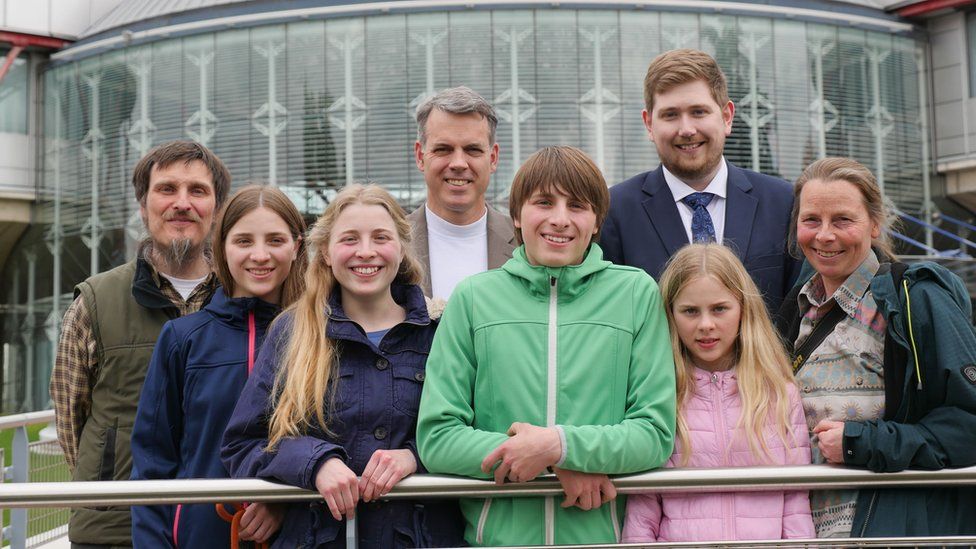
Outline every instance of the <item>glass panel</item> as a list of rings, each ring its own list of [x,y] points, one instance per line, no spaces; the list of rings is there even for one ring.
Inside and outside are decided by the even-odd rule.
[[[0,132],[27,134],[28,84],[27,80],[28,70],[28,61],[26,55],[20,54],[14,60],[3,80],[0,84]],[[0,63],[5,63],[10,50],[8,49],[0,48]]]

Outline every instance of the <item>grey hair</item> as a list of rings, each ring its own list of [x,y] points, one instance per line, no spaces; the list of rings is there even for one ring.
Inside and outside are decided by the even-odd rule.
[[[417,131],[418,141],[424,146],[426,141],[426,124],[431,111],[435,108],[447,113],[460,115],[473,113],[478,114],[487,120],[489,129],[489,144],[493,145],[495,141],[495,136],[498,119],[494,109],[482,96],[467,86],[459,86],[442,90],[419,105],[416,111]]]

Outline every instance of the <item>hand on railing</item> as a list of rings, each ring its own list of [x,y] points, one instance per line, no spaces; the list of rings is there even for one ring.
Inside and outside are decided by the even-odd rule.
[[[417,471],[417,463],[412,452],[406,449],[396,450],[381,450],[374,451],[359,481],[360,494],[364,502],[373,501],[389,493],[393,486],[405,477]]]
[[[504,484],[506,479],[515,482],[527,482],[537,477],[548,467],[553,465],[559,461],[562,451],[559,433],[553,428],[545,428],[521,422],[515,422],[510,427],[507,434],[511,437],[486,456],[481,465],[482,472],[490,473],[494,467],[494,477],[497,484]]]
[[[315,477],[315,488],[325,500],[332,515],[336,520],[341,521],[343,514],[353,519],[359,496],[358,479],[354,472],[349,469],[340,458],[329,458],[318,470]]]
[[[553,469],[566,495],[561,507],[565,508],[575,506],[585,511],[597,508],[606,503],[615,499],[617,493],[615,487],[606,474],[578,472],[554,467]]]

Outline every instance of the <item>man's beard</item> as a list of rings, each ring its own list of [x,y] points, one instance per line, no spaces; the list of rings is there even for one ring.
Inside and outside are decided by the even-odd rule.
[[[168,246],[164,246],[159,250],[160,254],[160,259],[168,265],[173,270],[179,272],[195,260],[200,247],[194,245],[193,241],[188,238],[178,238],[172,240]]]
[[[156,268],[168,273],[179,273],[192,266],[195,261],[201,257],[210,263],[210,235],[204,241],[196,244],[189,238],[177,238],[171,241],[168,245],[154,240],[150,237],[145,241],[151,251],[147,256],[151,257]]]

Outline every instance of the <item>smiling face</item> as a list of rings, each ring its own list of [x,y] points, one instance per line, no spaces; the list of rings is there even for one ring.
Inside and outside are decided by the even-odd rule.
[[[734,108],[731,101],[721,106],[716,103],[705,81],[695,80],[674,87],[664,92],[654,94],[653,112],[643,111],[642,117],[650,139],[655,143],[662,164],[672,173],[694,189],[700,191],[704,189],[718,171],[724,148],[725,139],[731,132]]]
[[[498,160],[498,145],[490,143],[490,131],[487,119],[476,113],[464,114],[454,114],[435,109],[430,113],[425,126],[426,143],[415,142],[415,153],[418,169],[424,173],[427,189],[427,203],[431,210],[441,218],[457,225],[466,225],[477,221],[485,212],[485,194]]]
[[[869,214],[860,191],[854,184],[843,180],[824,182],[820,180],[810,180],[804,185],[800,195],[796,231],[797,243],[812,267],[821,275],[827,295],[830,296],[867,257],[871,249],[872,241],[880,236],[880,225]]]
[[[735,295],[728,290],[718,279],[712,276],[699,276],[687,284],[677,295],[672,305],[672,313],[676,331],[682,344],[685,348],[696,366],[709,371],[726,371],[735,365],[735,346],[739,333],[741,314],[741,305]]]
[[[174,247],[174,243],[183,243],[187,249],[197,251],[201,249],[213,226],[216,201],[212,173],[202,161],[196,160],[187,163],[176,162],[164,167],[155,166],[151,169],[147,193],[139,211],[156,248],[161,250]]]
[[[595,214],[591,205],[581,200],[568,196],[557,187],[541,188],[534,192],[522,206],[518,217],[513,220],[515,227],[520,229],[527,258],[530,264],[552,267],[559,267],[581,263],[592,239],[598,230]]]
[[[293,263],[297,257],[299,242],[292,237],[288,226],[280,216],[268,208],[260,207],[241,217],[227,233],[224,249],[229,271],[234,283],[233,297],[256,297],[270,303],[280,303],[282,285],[290,272]]]
[[[352,204],[341,211],[333,225],[324,259],[341,288],[344,303],[353,300],[371,301],[389,295],[391,285],[395,279],[404,255],[402,244],[399,238],[393,218],[385,208],[378,205]]]

